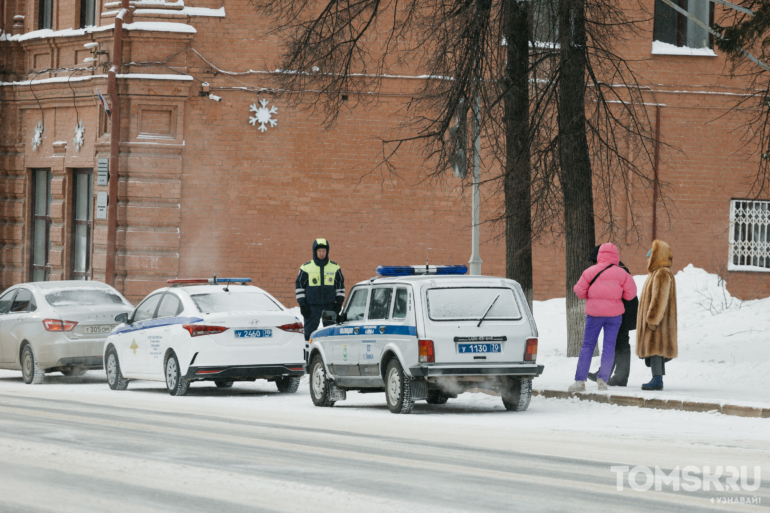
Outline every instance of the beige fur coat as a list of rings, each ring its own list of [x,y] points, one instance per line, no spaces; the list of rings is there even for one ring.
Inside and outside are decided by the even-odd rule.
[[[674,276],[671,270],[673,255],[671,248],[664,241],[654,240],[648,266],[648,276],[640,294],[636,334],[636,354],[641,358],[660,356],[670,360],[676,357],[678,353],[677,334],[677,305],[676,286]]]

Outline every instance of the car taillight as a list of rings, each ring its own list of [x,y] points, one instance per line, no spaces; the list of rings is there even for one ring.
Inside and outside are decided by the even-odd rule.
[[[418,340],[419,348],[419,357],[418,359],[419,363],[435,363],[434,344],[432,340]]]
[[[189,332],[191,337],[206,335],[211,335],[221,333],[229,329],[230,328],[225,327],[215,326],[199,325],[195,324],[186,324],[182,327]]]
[[[284,331],[296,333],[300,333],[304,334],[304,327],[303,323],[299,322],[295,323],[278,326],[278,328]]]
[[[536,361],[537,354],[538,338],[529,338],[526,342],[526,349],[524,359],[526,361]]]
[[[53,319],[43,319],[44,328],[48,331],[72,331],[78,323],[74,321],[70,321]]]

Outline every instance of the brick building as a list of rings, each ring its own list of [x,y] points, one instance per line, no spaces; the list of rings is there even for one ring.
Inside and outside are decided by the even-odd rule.
[[[247,275],[291,306],[297,266],[309,259],[312,239],[321,236],[331,240],[331,258],[342,265],[349,283],[372,276],[377,264],[465,263],[470,255],[470,190],[450,174],[441,182],[424,182],[425,164],[418,148],[407,149],[398,156],[398,177],[380,171],[381,139],[398,128],[397,113],[420,77],[388,78],[379,102],[343,112],[335,128],[325,130],[320,115],[305,107],[290,105],[259,88],[269,86],[280,42],[266,35],[269,24],[246,2],[223,0],[186,0],[189,4],[141,0],[133,3],[124,26],[122,70],[116,80],[122,108],[115,286],[134,302],[173,277]],[[98,183],[99,160],[109,158],[111,125],[96,91],[107,97],[107,71],[119,2],[91,0],[4,0],[0,49],[3,71],[0,93],[0,288],[32,279],[104,279],[107,221],[99,216],[107,187]],[[708,48],[708,39],[668,12],[648,0],[650,10],[658,10],[644,37],[634,36],[623,43],[623,52],[639,61],[652,116],[660,115],[660,140],[673,148],[663,153],[658,172],[670,203],[658,205],[657,236],[672,244],[677,270],[690,263],[726,275],[731,292],[745,298],[770,295],[769,203],[739,203],[748,193],[747,182],[758,164],[743,153],[739,117],[722,117],[744,91],[742,84],[724,77],[725,60]],[[642,194],[624,222],[639,228],[615,239],[632,271],[642,274],[652,234],[652,201]],[[542,240],[535,249],[535,296],[541,299],[565,294],[563,240]],[[483,274],[504,275],[504,252],[499,225],[487,223],[481,227]],[[492,186],[483,191],[482,217],[491,218],[499,201]],[[276,124],[249,123],[262,99]],[[730,223],[754,215],[753,225]],[[202,93],[205,82],[218,102]],[[98,59],[96,65],[83,64],[86,58]],[[693,11],[706,19],[713,13]]]

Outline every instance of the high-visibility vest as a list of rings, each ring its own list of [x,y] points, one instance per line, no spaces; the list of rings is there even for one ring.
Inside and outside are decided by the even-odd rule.
[[[335,287],[335,274],[340,270],[340,266],[330,261],[323,268],[324,275],[322,280],[321,273],[322,268],[313,261],[311,261],[301,266],[301,269],[308,274],[308,287],[328,286]]]

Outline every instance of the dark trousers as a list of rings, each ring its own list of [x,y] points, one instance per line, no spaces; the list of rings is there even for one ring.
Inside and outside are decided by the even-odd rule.
[[[334,310],[334,304],[326,304],[324,305],[309,305],[310,313],[309,317],[304,317],[304,325],[305,327],[304,331],[305,341],[309,340],[312,333],[318,329],[321,318],[322,312],[326,310]]]
[[[626,386],[627,384],[630,372],[631,352],[629,337],[629,330],[621,328],[617,336],[614,362],[612,375],[608,384],[614,386]]]
[[[650,362],[649,365],[650,365],[653,377],[665,375],[665,359],[661,356],[653,356],[649,358]]]

